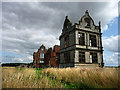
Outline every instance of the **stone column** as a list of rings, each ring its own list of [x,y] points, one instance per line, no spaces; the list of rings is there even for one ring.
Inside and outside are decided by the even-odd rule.
[[[79,44],[78,35],[78,31],[76,31],[75,34],[75,44]]]
[[[84,37],[85,40],[85,45],[87,45],[87,36],[85,32],[84,35],[85,39]]]
[[[89,63],[90,61],[90,57],[89,59],[90,53],[89,52],[85,52],[85,59],[86,63]]]
[[[96,35],[96,39],[97,47],[99,46],[98,40],[98,38],[99,40],[98,35]]]
[[[101,63],[101,53],[99,51],[97,54],[98,59],[98,63]]]
[[[87,34],[88,36],[88,47],[89,45],[89,33]]]
[[[73,62],[79,62],[79,51],[77,50],[75,50],[75,61]]]

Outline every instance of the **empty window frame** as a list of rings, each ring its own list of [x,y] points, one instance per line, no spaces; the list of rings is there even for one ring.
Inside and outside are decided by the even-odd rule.
[[[89,42],[90,46],[95,47],[97,47],[97,44],[96,35],[89,35],[90,41],[89,39],[90,44]]]
[[[86,26],[90,26],[90,19],[89,18],[85,18],[86,24]]]
[[[44,63],[44,61],[40,61],[40,63]]]
[[[65,52],[64,55],[64,61],[65,63],[69,63],[70,61],[70,52]]]
[[[81,63],[85,63],[85,52],[79,52],[79,62]]]
[[[97,53],[95,53],[91,52],[90,55],[90,63],[97,63],[98,62]]]
[[[43,59],[44,57],[44,53],[40,53],[40,58]]]
[[[65,47],[68,47],[69,45],[69,35],[67,35],[64,39],[65,43]]]
[[[41,48],[42,52],[44,49],[45,48]]]
[[[85,45],[85,37],[84,33],[78,32],[79,44],[80,45]]]

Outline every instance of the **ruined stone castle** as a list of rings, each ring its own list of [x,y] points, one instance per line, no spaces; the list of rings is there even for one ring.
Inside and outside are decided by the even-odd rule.
[[[101,30],[101,26],[100,21],[98,26],[94,24],[94,22],[92,18],[90,16],[88,10],[86,10],[85,14],[84,14],[79,22],[80,23],[75,23],[73,26],[72,24],[67,15],[66,17],[63,26],[62,32],[59,38],[60,42],[60,48],[57,52],[56,56],[52,56],[52,54],[48,61],[48,56],[50,56],[50,55],[46,53],[46,51],[44,51],[44,55],[45,54],[49,55],[45,57],[41,57],[43,52],[41,53],[38,51],[39,54],[34,53],[34,56],[32,57],[35,57],[36,54],[39,58],[36,59],[34,58],[34,62],[38,62],[37,61],[39,62],[35,64],[38,65],[40,65],[41,60],[43,61],[43,65],[46,65],[46,62],[50,67],[53,62],[55,64],[52,66],[65,67],[72,67],[89,66],[94,66],[98,67],[99,66],[103,67],[104,66],[103,59],[103,55],[102,38],[101,40],[102,35]],[[54,57],[56,57],[55,58],[50,61],[51,57],[52,58]],[[55,51],[53,50],[51,49],[51,51]],[[58,45],[57,49],[59,47]],[[43,49],[41,48],[40,48],[41,50]],[[44,49],[45,50],[45,46]],[[56,58],[58,59],[55,59]]]

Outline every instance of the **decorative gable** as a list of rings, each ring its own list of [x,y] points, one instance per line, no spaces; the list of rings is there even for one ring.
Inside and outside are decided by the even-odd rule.
[[[82,17],[80,21],[79,20],[80,27],[84,28],[95,29],[95,25],[93,20],[89,15],[89,13],[87,9],[84,16],[82,16]]]

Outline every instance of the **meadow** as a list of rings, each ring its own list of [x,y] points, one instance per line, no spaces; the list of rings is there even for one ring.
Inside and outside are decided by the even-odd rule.
[[[44,69],[28,68],[23,68],[7,67],[3,67],[2,70],[2,88],[118,88],[118,68],[48,68]]]

